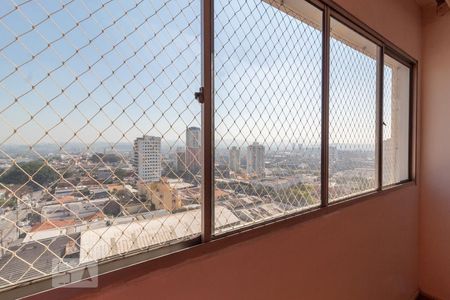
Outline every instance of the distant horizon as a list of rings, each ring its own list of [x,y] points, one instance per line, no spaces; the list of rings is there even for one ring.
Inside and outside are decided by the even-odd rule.
[[[113,148],[122,146],[128,146],[132,147],[133,142],[121,142],[117,143],[111,142],[95,142],[87,144],[79,142],[71,142],[51,143],[47,142],[43,143],[38,143],[31,147],[40,147],[38,148],[46,147],[56,147],[63,146],[63,148],[70,147],[81,147],[85,148],[98,147]],[[315,144],[291,143],[273,143],[272,145],[289,147],[296,146],[300,146],[305,149],[312,148],[317,148],[321,147],[321,143]],[[233,140],[234,143],[230,143],[230,145],[216,144],[216,148],[222,148],[229,149],[232,147],[237,147],[248,146],[254,143],[255,141],[239,141]],[[358,147],[362,146],[367,147],[373,147],[373,144],[345,143],[335,143],[333,144],[329,144],[330,147]],[[175,146],[181,146],[185,145],[185,142],[181,140],[174,141],[172,140],[167,141],[162,138],[162,146],[171,148]],[[19,144],[12,143],[10,144],[6,144],[0,145],[0,149],[15,147],[25,147],[29,148],[31,146],[27,144]],[[270,144],[264,143],[265,142],[256,141],[261,145],[269,148],[273,148]],[[354,149],[357,150],[363,150],[361,149]]]
[[[186,10],[174,4],[170,6],[174,15],[182,13],[183,17],[167,22],[173,16],[158,3],[140,3],[134,7],[131,3],[109,3],[103,10],[97,10],[99,3],[90,3],[96,19],[111,20],[108,11],[127,13],[128,23],[118,22],[99,24],[65,18],[58,19],[58,24],[64,28],[76,28],[58,43],[54,42],[55,28],[41,24],[34,30],[26,32],[29,21],[18,15],[4,21],[6,26],[28,33],[16,43],[9,35],[0,36],[0,45],[13,45],[2,51],[8,62],[0,71],[0,77],[7,92],[0,91],[2,99],[0,106],[3,129],[0,133],[0,145],[32,144],[43,142],[63,144],[69,141],[91,144],[97,141],[114,141],[113,145],[131,142],[126,137],[146,134],[166,138],[169,145],[183,139],[187,127],[201,126],[201,106],[193,96],[201,85],[201,23],[199,3],[193,1]],[[291,24],[282,31],[275,30],[286,15],[266,2],[249,1],[243,6],[237,2],[217,9],[224,12],[216,16],[217,33],[214,57],[215,104],[214,119],[217,145],[231,146],[256,141],[264,145],[285,144],[282,140],[309,145],[320,144],[321,120],[321,31],[288,15]],[[375,120],[368,122],[375,114],[375,72],[358,73],[360,66],[372,71],[376,61],[364,55],[354,56],[352,48],[331,39],[330,106],[330,141],[340,141],[355,145],[365,142],[370,143],[375,133]],[[51,3],[42,4],[29,2],[30,17],[39,19],[42,6],[52,12],[56,7]],[[273,32],[272,35],[239,35],[229,44],[225,38],[234,34],[235,26],[225,26],[238,24],[243,32]],[[257,7],[264,8],[266,12],[258,22],[245,19]],[[278,46],[280,39],[286,42],[285,49],[296,49],[296,53],[281,51],[275,55],[267,50]],[[246,55],[252,51],[251,45],[259,43],[267,45],[254,57]],[[363,135],[351,135],[340,129],[356,127],[360,129]],[[85,11],[78,3],[72,3],[71,9]],[[149,16],[159,15],[160,18],[142,16],[139,9],[144,9]],[[36,55],[34,63],[26,63],[30,54]],[[353,99],[361,99],[356,106]],[[338,118],[345,114],[352,118]],[[55,47],[46,47],[52,41]],[[84,25],[78,27],[76,20]]]

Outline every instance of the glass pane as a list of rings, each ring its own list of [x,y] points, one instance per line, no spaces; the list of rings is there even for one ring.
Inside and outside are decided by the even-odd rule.
[[[200,105],[192,98],[200,85],[200,1],[99,1],[74,0],[70,1],[22,1],[16,5],[11,1],[2,1],[0,19],[0,151],[0,288],[88,263],[93,263],[132,251],[157,247],[199,235],[201,220],[199,201]]]
[[[215,92],[215,204],[216,210],[215,233],[217,234],[262,221],[318,206],[320,202],[321,85],[322,45],[321,20],[322,12],[304,1],[284,1],[284,5],[258,1],[216,0],[215,5]]]
[[[409,129],[410,97],[410,69],[404,65],[390,57],[385,55],[384,59],[385,63],[384,70],[383,131],[383,185],[389,185],[397,183],[403,180],[407,180],[409,176]]]
[[[329,117],[330,121],[329,130],[330,134],[329,183],[329,201],[334,201],[371,190],[376,189],[376,77],[377,61],[376,63],[377,46],[343,24],[332,18],[331,24],[330,59],[330,110]]]

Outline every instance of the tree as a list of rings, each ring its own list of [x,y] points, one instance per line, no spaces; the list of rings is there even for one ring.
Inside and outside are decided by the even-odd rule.
[[[121,161],[121,157],[117,155],[113,154],[108,154],[98,153],[94,153],[89,159],[91,162],[98,163],[102,162],[107,163],[117,163]]]
[[[125,170],[120,168],[118,168],[114,171],[114,175],[120,180],[123,180],[128,174],[129,173]]]
[[[4,208],[8,207],[15,208],[17,205],[17,201],[16,197],[11,197],[11,198],[0,200],[0,208]]]
[[[26,162],[13,165],[10,169],[5,172],[0,178],[0,182],[4,184],[26,184],[33,188],[37,188],[39,185],[46,186],[58,179],[59,177],[58,173],[48,165],[45,161],[41,160],[36,160],[34,161]]]
[[[119,203],[115,201],[111,200],[104,206],[103,211],[104,214],[110,216],[117,217],[121,212],[121,207]]]

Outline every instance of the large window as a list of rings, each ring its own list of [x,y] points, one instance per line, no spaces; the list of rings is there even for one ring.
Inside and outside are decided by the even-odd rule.
[[[217,238],[246,227],[290,216],[311,213],[339,205],[343,201],[411,180],[413,133],[411,84],[415,61],[363,26],[357,26],[343,13],[317,1],[312,4],[304,0],[200,0],[20,1],[6,0],[0,7],[0,292],[33,279],[48,280],[62,271],[74,272],[81,267],[100,264],[114,268],[126,266],[133,254],[164,253]]]

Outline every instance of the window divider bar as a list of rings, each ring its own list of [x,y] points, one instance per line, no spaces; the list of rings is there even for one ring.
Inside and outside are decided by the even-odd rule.
[[[201,205],[202,209],[201,220],[201,232],[202,242],[207,242],[211,241],[214,229],[214,209],[213,205],[214,193],[214,103],[214,90],[213,86],[214,74],[214,67],[213,63],[214,57],[214,49],[213,45],[214,41],[214,0],[202,0],[201,5],[201,29],[202,51],[201,55],[202,69],[202,86],[199,97],[201,99],[202,111],[202,176],[201,197],[202,201]]]
[[[326,5],[323,11],[322,34],[322,104],[321,137],[321,207],[328,207],[329,197],[329,190],[328,192],[329,184],[329,98],[330,62],[330,9]]]
[[[384,47],[378,47],[377,57],[377,61],[376,98],[376,162],[377,189],[377,190],[381,192],[383,185],[383,122],[383,104],[384,72]]]

